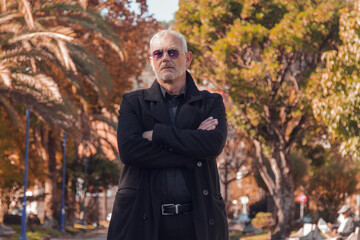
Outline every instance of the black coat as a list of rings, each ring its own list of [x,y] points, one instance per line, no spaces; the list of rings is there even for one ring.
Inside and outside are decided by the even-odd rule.
[[[118,145],[121,161],[125,164],[120,178],[108,233],[108,240],[157,240],[160,214],[161,177],[158,169],[167,168],[181,168],[192,196],[194,221],[197,240],[228,240],[228,230],[224,202],[221,196],[216,158],[222,151],[226,138],[226,114],[221,95],[198,90],[190,74],[187,72],[187,86],[184,101],[178,111],[175,123],[176,127],[172,126],[167,105],[164,101],[158,82],[154,81],[153,85],[148,89],[139,90],[124,94],[119,112],[118,123]],[[197,129],[201,122],[211,116],[218,119],[219,123],[215,130],[207,131]],[[153,140],[149,141],[142,137],[142,133],[149,130],[153,130]]]

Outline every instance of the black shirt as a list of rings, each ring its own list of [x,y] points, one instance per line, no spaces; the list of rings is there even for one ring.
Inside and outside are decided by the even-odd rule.
[[[191,196],[189,190],[182,172],[180,168],[168,168],[161,171],[162,177],[161,175],[162,180],[161,193],[161,203],[180,203],[191,202]],[[173,126],[176,126],[176,118],[178,110],[181,108],[182,100],[184,99],[186,87],[180,95],[172,95],[166,92],[166,90],[160,86],[162,93],[169,110],[169,116]]]

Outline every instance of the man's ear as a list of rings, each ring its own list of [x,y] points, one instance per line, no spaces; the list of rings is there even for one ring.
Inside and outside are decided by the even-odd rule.
[[[152,69],[154,70],[153,58],[150,56],[149,59]]]
[[[185,53],[186,55],[186,67],[187,69],[190,65],[192,60],[192,52],[189,51]]]

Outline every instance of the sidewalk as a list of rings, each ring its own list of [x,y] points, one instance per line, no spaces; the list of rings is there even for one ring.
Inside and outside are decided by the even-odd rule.
[[[71,239],[86,240],[106,240],[107,232],[108,229],[106,228],[100,228],[102,229],[97,229],[89,231],[82,233],[77,234],[74,236],[69,236],[58,238],[51,238],[51,240],[67,240]]]

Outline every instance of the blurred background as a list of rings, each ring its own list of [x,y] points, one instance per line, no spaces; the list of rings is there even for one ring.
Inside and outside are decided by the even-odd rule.
[[[173,29],[183,34],[194,57],[189,70],[195,78],[200,89],[222,93],[226,106],[228,119],[228,138],[223,152],[218,158],[218,166],[232,239],[284,239],[306,223],[315,223],[321,218],[328,222],[335,222],[339,208],[344,204],[351,206],[354,219],[358,222],[360,213],[359,157],[360,109],[360,6],[358,0],[200,0],[161,1],[131,0],[2,0],[0,7],[0,235],[11,227],[15,231],[12,236],[23,238],[27,235],[21,227],[22,211],[26,211],[28,239],[43,239],[77,232],[81,229],[107,228],[122,166],[117,150],[116,135],[117,116],[122,96],[125,92],[149,86],[155,78],[149,63],[149,41],[152,35],[162,29]]]

